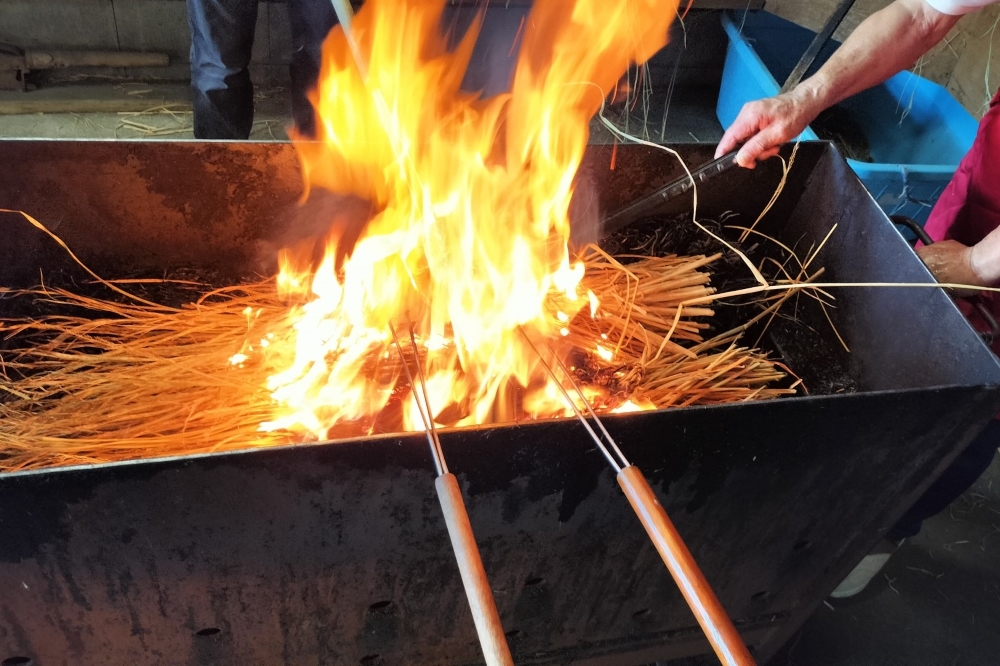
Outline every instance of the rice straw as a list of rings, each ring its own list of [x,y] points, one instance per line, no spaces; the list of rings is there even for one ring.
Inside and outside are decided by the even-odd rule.
[[[0,472],[261,447],[303,441],[299,433],[258,431],[260,424],[272,418],[275,406],[266,388],[267,378],[287,366],[289,349],[280,341],[291,336],[296,306],[279,300],[273,280],[210,291],[185,307],[167,307],[133,296],[119,302],[46,287],[6,294],[32,299],[59,314],[0,321],[0,336],[11,349],[0,353]],[[706,268],[720,256],[646,258],[627,265],[593,247],[586,257],[584,288],[593,290],[601,304],[595,318],[586,309],[569,322],[563,342],[575,355],[579,375],[602,397],[594,403],[605,412],[631,400],[658,408],[773,398],[795,390],[768,387],[786,374],[762,354],[737,345],[742,329],[702,339],[713,311],[707,306],[715,297]],[[151,281],[100,281],[122,295],[119,285]],[[397,369],[372,363],[391,381]]]

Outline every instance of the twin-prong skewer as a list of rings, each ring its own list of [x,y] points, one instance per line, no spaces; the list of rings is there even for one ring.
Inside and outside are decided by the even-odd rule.
[[[429,401],[426,382],[417,352],[417,346],[413,330],[409,330],[412,351],[416,359],[415,383],[395,329],[390,323],[390,330],[425,430],[437,473],[435,486],[445,519],[448,531],[487,666],[513,666],[512,658],[485,571],[457,479],[448,469],[438,435]]]
[[[725,610],[715,595],[696,562],[641,471],[630,463],[595,411],[565,364],[553,352],[552,357],[586,410],[585,415],[538,347],[522,328],[522,334],[580,422],[616,473],[618,482],[721,662],[727,666],[754,666],[754,660]],[[390,330],[424,427],[438,474],[435,484],[487,664],[513,664],[507,643],[472,530],[456,477],[449,472],[440,443],[412,328],[409,332],[411,347],[416,358],[416,373],[411,372],[395,329],[390,324]],[[588,416],[597,427],[598,433],[588,420]]]
[[[567,403],[616,473],[619,484],[671,574],[722,664],[726,666],[754,666],[755,662],[725,610],[714,593],[687,547],[641,471],[630,463],[591,406],[582,389],[556,354],[552,353],[553,358],[573,388],[603,437],[599,436],[591,425],[542,353],[525,331],[521,329],[522,334],[565,398]]]
[[[607,447],[590,425],[537,347],[522,329],[522,333],[564,395],[569,405],[617,474],[618,481],[721,661],[727,666],[752,666],[754,662],[742,640],[642,473],[629,463],[594,411],[580,388],[561,362],[559,364],[608,443]],[[396,331],[390,323],[390,329],[425,428],[438,474],[435,484],[487,665],[514,665],[510,653],[456,477],[449,472],[437,434],[419,358],[416,363],[419,391],[405,359]],[[367,64],[359,49],[352,30],[353,10],[348,0],[331,0],[362,78],[367,78]],[[409,332],[413,351],[417,349],[412,327]]]

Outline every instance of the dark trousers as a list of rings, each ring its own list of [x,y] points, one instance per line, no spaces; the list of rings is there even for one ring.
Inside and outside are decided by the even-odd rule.
[[[917,535],[924,520],[941,512],[972,486],[991,464],[1000,446],[1000,421],[994,419],[989,425],[930,487],[916,503],[891,530],[887,537],[895,541]]]
[[[200,139],[246,140],[253,126],[253,88],[248,69],[250,61],[257,18],[257,0],[187,0],[189,24],[192,40],[190,56],[191,62],[191,83],[194,112],[194,136]],[[336,24],[336,16],[329,0],[289,0],[287,4],[293,41],[293,52],[290,67],[293,118],[298,131],[308,136],[313,135],[315,124],[312,107],[305,94],[315,85],[320,69],[322,43],[330,29]]]

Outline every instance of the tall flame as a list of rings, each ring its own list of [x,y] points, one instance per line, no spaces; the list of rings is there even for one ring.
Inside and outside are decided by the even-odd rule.
[[[368,0],[353,23],[353,37],[367,66],[363,77],[341,28],[333,30],[324,45],[322,70],[313,101],[318,116],[317,141],[296,141],[307,186],[371,202],[371,213],[355,243],[342,221],[333,221],[326,254],[314,273],[286,261],[278,286],[304,300],[295,310],[294,356],[285,370],[269,379],[278,414],[263,428],[303,431],[322,439],[336,423],[373,418],[388,404],[399,374],[381,372],[396,357],[389,326],[415,330],[435,412],[450,409],[449,422],[462,425],[500,420],[517,410],[512,395],[528,393],[521,405],[536,415],[562,414],[565,407],[525,338],[556,341],[567,317],[595,306],[593,294],[578,292],[584,268],[569,255],[569,211],[577,170],[589,139],[589,121],[630,63],[644,61],[664,45],[678,0],[537,0],[520,34],[520,53],[510,93],[487,99],[460,90],[479,29],[475,24],[453,49],[440,29],[446,0]],[[420,429],[418,413],[407,403],[402,407],[405,428]]]

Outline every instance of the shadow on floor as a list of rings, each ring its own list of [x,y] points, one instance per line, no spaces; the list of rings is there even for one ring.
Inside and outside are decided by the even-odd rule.
[[[828,599],[766,666],[995,666],[1000,663],[1000,455],[977,484],[942,513],[926,521],[920,534],[902,545],[883,570],[862,593],[848,600]],[[698,657],[650,666],[714,666],[720,662],[713,657]]]
[[[891,666],[899,665],[994,666],[1000,662],[1000,457],[974,487],[946,511],[925,522],[920,535],[904,543],[866,590],[852,600],[827,600],[769,666]]]

